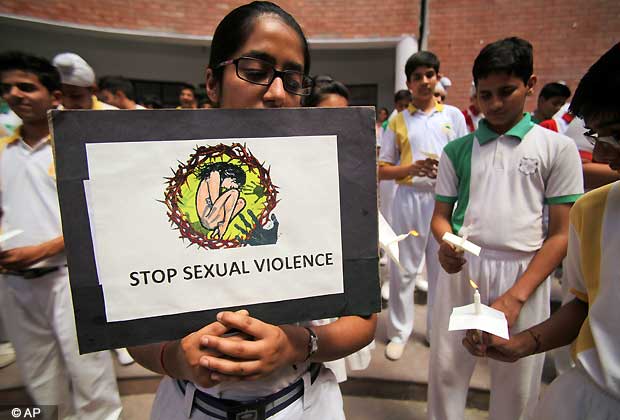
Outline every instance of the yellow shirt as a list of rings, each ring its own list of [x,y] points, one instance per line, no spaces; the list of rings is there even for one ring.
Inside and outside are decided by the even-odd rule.
[[[592,191],[579,199],[571,210],[568,252],[565,266],[566,276],[571,291],[579,299],[588,303],[588,315],[573,346],[573,356],[598,385],[620,399],[620,181]]]

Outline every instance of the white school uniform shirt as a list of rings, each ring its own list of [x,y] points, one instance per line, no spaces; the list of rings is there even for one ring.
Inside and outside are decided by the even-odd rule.
[[[571,210],[568,252],[565,264],[566,277],[572,293],[579,299],[588,304],[588,314],[573,345],[573,355],[577,363],[581,365],[593,381],[616,398],[620,400],[620,313],[618,296],[620,296],[620,210],[620,182],[616,182],[591,191],[579,200]]]
[[[525,114],[521,121],[502,136],[494,133],[483,118],[477,131],[448,144],[440,160],[436,191],[436,201],[457,204],[451,219],[453,232],[458,233],[463,226],[468,226],[469,240],[485,248],[506,251],[532,252],[539,250],[546,237],[543,228],[543,205],[550,204],[574,203],[583,193],[583,182],[580,158],[574,142],[569,138],[532,123],[530,114]]]
[[[22,127],[18,127],[14,135],[0,140],[0,204],[2,208],[1,231],[6,232],[16,229],[20,229],[24,232],[2,243],[2,249],[8,249],[39,244],[61,236],[62,230],[55,175],[55,170],[51,145],[49,136],[42,139],[33,148],[26,144],[21,137]],[[55,256],[41,262],[32,267],[66,265],[66,254],[63,252]]]
[[[379,165],[409,165],[418,160],[423,160],[428,157],[423,152],[435,154],[441,156],[443,148],[449,142],[464,135],[468,132],[464,117],[458,108],[443,104],[436,104],[433,110],[428,114],[410,104],[408,108],[399,113],[389,122],[388,127],[382,137],[379,161]],[[426,177],[418,177],[409,176],[396,180],[397,184],[434,188],[436,180]]]

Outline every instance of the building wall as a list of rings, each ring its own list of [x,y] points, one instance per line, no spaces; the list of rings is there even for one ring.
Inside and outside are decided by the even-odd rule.
[[[87,25],[138,30],[158,31],[196,35],[211,35],[220,19],[234,8],[248,2],[244,0],[197,0],[193,1],[177,0],[83,0],[79,1],[65,0],[1,0],[0,5],[0,13],[6,13]],[[393,0],[387,1],[365,0],[280,0],[276,3],[296,17],[309,37],[332,38],[396,37],[404,33],[418,34],[419,0]]]
[[[443,2],[430,0],[430,24],[429,49],[438,55],[442,63],[441,69],[454,83],[449,92],[448,102],[464,108],[468,103],[469,86],[472,80],[471,71],[474,59],[485,44],[510,36],[517,36],[527,39],[533,44],[535,72],[538,77],[538,85],[534,95],[528,101],[526,109],[534,110],[540,88],[548,82],[564,80],[573,92],[581,77],[587,70],[603,53],[620,40],[620,1],[586,0],[522,0],[518,1],[506,0],[452,0]]]
[[[81,55],[94,69],[98,77],[105,75],[122,75],[129,78],[159,81],[178,81],[187,82],[197,85],[204,83],[204,75],[209,56],[209,46],[176,45],[120,39],[107,38],[91,34],[75,34],[43,29],[24,28],[18,25],[0,25],[1,50],[21,50],[51,59],[56,54],[69,51]],[[378,106],[391,107],[393,100],[395,54],[393,49],[356,49],[354,50],[321,50],[311,51],[313,74],[328,74],[346,84],[376,84],[378,88]]]
[[[485,44],[504,37],[516,35],[531,40],[535,51],[535,71],[539,78],[536,94],[528,100],[527,109],[533,110],[539,90],[546,82],[564,80],[573,91],[581,76],[598,57],[620,39],[620,0],[453,0],[447,1],[429,0],[429,49],[437,53],[442,62],[442,71],[454,81],[448,96],[448,102],[461,107],[467,106],[473,60]],[[230,10],[247,0],[131,0],[83,0],[79,2],[67,0],[0,0],[0,13],[12,14],[83,25],[187,35],[211,36],[218,21]],[[418,35],[420,0],[277,0],[279,4],[297,18],[309,38],[313,41],[397,38],[404,34]],[[68,38],[69,42],[55,45],[45,37],[37,40],[27,36],[29,45],[37,50],[74,46],[91,51],[95,55],[93,63],[100,73],[107,73],[111,62],[121,63],[126,74],[152,72],[152,79],[169,79],[173,69],[179,75],[173,79],[195,82],[202,79],[202,68],[209,47],[174,46],[149,44],[139,48],[137,41],[100,42],[98,38],[82,36],[83,40]],[[341,46],[333,53],[313,48],[313,73],[329,73],[347,83],[379,83],[379,105],[391,107],[394,76],[394,44],[381,51],[345,49]],[[2,37],[6,47],[20,43],[20,39]],[[6,30],[0,27],[0,34]]]

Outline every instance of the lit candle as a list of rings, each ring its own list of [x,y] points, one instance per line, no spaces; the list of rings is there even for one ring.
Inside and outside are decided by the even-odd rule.
[[[479,293],[477,284],[470,279],[470,283],[475,290],[474,295],[474,305],[476,315],[481,313],[481,306],[480,295]]]
[[[412,230],[408,232],[409,233],[399,235],[392,241],[390,242],[397,242],[401,241],[405,239],[410,235],[418,238],[419,234],[416,230]]]

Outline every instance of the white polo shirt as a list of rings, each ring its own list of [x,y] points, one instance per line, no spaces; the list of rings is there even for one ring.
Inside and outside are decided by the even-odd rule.
[[[62,232],[52,150],[49,137],[44,138],[34,147],[30,147],[21,139],[21,126],[12,136],[0,139],[0,204],[2,208],[1,231],[6,232],[16,229],[22,229],[23,233],[2,243],[2,249],[8,249],[39,244],[61,236]],[[64,252],[40,263],[35,266],[54,266],[67,264]]]
[[[408,108],[398,114],[390,120],[387,128],[382,137],[379,161],[379,165],[409,165],[418,160],[422,160],[428,157],[422,152],[433,153],[440,156],[444,147],[447,143],[468,133],[464,117],[458,108],[443,104],[436,104],[434,109],[428,114],[410,104]],[[410,185],[433,188],[437,180],[426,177],[408,177],[396,180],[397,184]]]
[[[573,141],[567,137],[541,127],[533,123],[529,114],[525,114],[521,121],[503,135],[498,135],[491,130],[483,118],[477,131],[447,144],[440,160],[435,200],[448,203],[457,203],[451,219],[453,232],[457,234],[463,226],[468,226],[470,240],[484,248],[506,251],[532,252],[541,248],[546,236],[543,229],[543,205],[550,204],[574,203],[583,193],[583,182],[580,157]]]

